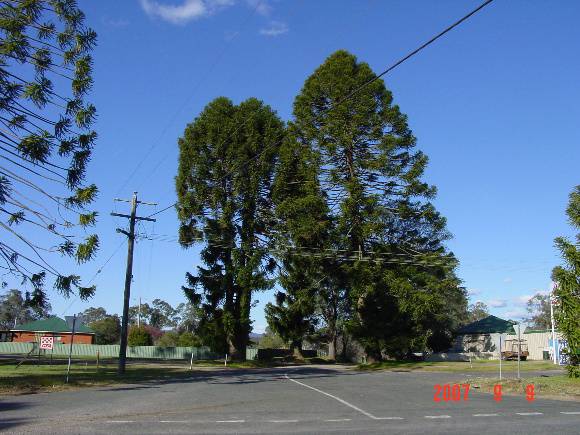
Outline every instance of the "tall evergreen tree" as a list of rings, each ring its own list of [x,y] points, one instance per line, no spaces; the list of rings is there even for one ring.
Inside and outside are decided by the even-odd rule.
[[[275,236],[273,242],[280,265],[279,284],[283,290],[276,293],[276,304],[269,303],[266,307],[266,315],[270,328],[290,344],[291,349],[300,357],[303,338],[312,332],[316,323],[317,295],[320,282],[324,278],[323,259],[312,255],[327,247],[331,223],[329,212],[319,181],[319,167],[315,155],[307,144],[302,143],[292,134],[293,128],[290,124],[287,138],[282,145],[273,188],[273,197],[276,215]]]
[[[272,282],[269,277],[274,263],[268,258],[264,240],[273,221],[271,197],[271,186],[278,149],[284,135],[284,125],[272,109],[256,99],[249,99],[236,106],[227,98],[218,98],[210,103],[186,130],[179,142],[179,166],[176,181],[178,216],[180,220],[180,243],[187,248],[200,241],[205,243],[200,255],[205,266],[198,266],[196,275],[188,272],[185,293],[193,304],[202,304],[204,315],[201,321],[202,336],[211,341],[214,349],[227,352],[235,358],[243,359],[251,328],[250,312],[253,291],[271,288]]]
[[[554,268],[552,274],[552,278],[557,285],[555,293],[560,303],[560,308],[557,316],[558,326],[568,343],[568,353],[570,360],[567,368],[570,377],[580,377],[580,231],[573,242],[563,237],[556,238],[555,243],[561,254],[565,264]],[[573,228],[580,229],[580,184],[573,191],[570,195],[569,204],[566,211],[569,221]]]
[[[294,105],[295,125],[299,141],[308,145],[316,153],[321,171],[321,183],[325,185],[331,214],[336,222],[336,247],[344,252],[347,259],[342,266],[350,319],[351,331],[361,339],[370,359],[380,359],[386,342],[385,333],[396,337],[401,331],[409,313],[403,313],[395,301],[402,280],[415,283],[414,292],[437,292],[432,284],[427,289],[421,284],[427,281],[422,268],[404,270],[409,276],[403,277],[400,263],[432,263],[445,268],[446,274],[439,270],[429,273],[438,280],[455,280],[459,301],[466,299],[452,271],[454,263],[452,256],[446,254],[442,243],[448,236],[443,219],[428,200],[435,196],[435,189],[421,180],[428,159],[423,153],[415,150],[416,140],[408,126],[406,117],[393,102],[393,98],[382,80],[374,80],[376,76],[367,64],[358,62],[356,57],[345,51],[338,51],[329,57],[307,80]]]

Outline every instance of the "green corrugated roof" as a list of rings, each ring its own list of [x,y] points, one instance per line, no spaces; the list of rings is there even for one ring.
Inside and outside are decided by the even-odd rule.
[[[72,332],[71,328],[68,325],[65,320],[57,317],[50,317],[50,318],[39,320],[16,326],[12,331],[58,332]],[[94,331],[87,326],[77,323],[75,327],[75,332],[94,334]]]
[[[479,334],[502,333],[514,333],[513,326],[515,322],[502,319],[492,315],[491,315],[478,321],[468,324],[459,329],[458,334]]]

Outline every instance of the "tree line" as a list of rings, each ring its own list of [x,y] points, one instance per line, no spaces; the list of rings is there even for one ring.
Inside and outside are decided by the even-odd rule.
[[[201,346],[202,342],[196,334],[199,321],[199,316],[196,308],[189,303],[181,303],[174,307],[165,301],[158,298],[151,301],[129,307],[129,346],[141,346],[156,345],[164,347],[187,346]],[[121,318],[116,314],[109,314],[104,307],[90,307],[77,314],[81,320],[95,332],[97,344],[119,344],[121,328]]]

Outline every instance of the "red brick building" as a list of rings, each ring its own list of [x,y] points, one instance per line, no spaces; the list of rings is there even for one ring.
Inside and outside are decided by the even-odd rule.
[[[72,331],[65,320],[55,317],[50,318],[36,321],[17,326],[9,331],[9,341],[18,342],[39,342],[41,336],[54,336],[54,343],[71,344]],[[75,327],[74,344],[94,344],[95,332],[86,326],[78,323]]]

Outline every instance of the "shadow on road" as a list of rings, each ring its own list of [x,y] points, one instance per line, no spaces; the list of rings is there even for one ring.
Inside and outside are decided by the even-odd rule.
[[[26,424],[31,420],[26,418],[6,418],[3,414],[4,412],[21,410],[25,408],[30,407],[30,405],[18,402],[1,400],[0,398],[0,431],[5,431],[12,428],[22,425]]]

